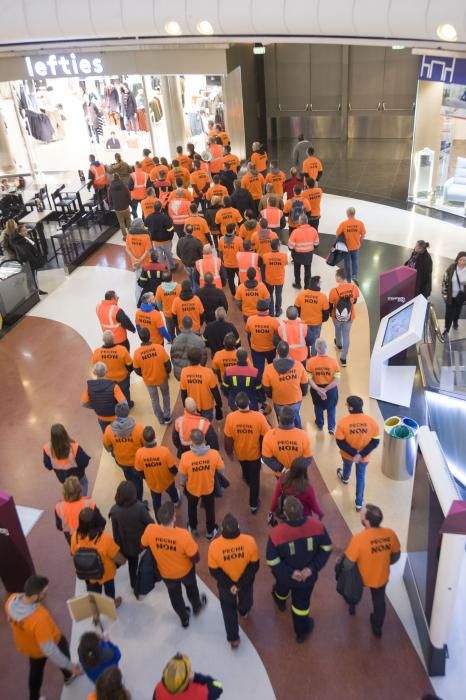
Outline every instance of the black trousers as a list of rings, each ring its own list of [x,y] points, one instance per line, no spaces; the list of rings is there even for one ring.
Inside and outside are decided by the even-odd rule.
[[[218,586],[220,603],[227,637],[228,642],[231,642],[239,640],[239,633],[238,614],[242,616],[246,615],[251,609],[253,605],[253,581],[249,585],[241,588],[236,595],[233,595],[229,589]]]
[[[199,499],[201,498],[205,508],[206,520],[206,527],[207,533],[211,533],[216,528],[215,517],[215,498],[214,491],[210,494],[199,497],[192,495],[186,489],[186,493],[188,501],[188,522],[191,529],[196,530],[198,522],[197,510]]]
[[[318,576],[312,575],[307,581],[305,586],[292,587],[277,580],[273,589],[273,593],[279,601],[286,601],[291,594],[291,608],[294,631],[297,636],[303,635],[309,633],[310,621],[310,601],[314,586]]]
[[[464,297],[461,293],[459,296],[453,297],[450,304],[446,303],[445,314],[445,330],[449,331],[453,323],[456,325],[459,319],[464,301]]]
[[[41,693],[40,693],[43,680],[44,671],[47,660],[47,657],[42,657],[38,658],[29,658],[30,665],[29,676],[29,700],[39,700]],[[62,653],[70,659],[70,654],[68,642],[66,638],[62,636],[57,645]],[[71,672],[65,669],[60,669],[66,681],[68,679],[72,676]]]
[[[194,613],[199,612],[202,606],[195,571],[194,565],[191,570],[185,576],[180,579],[163,579],[167,588],[171,603],[174,610],[177,614],[182,622],[188,619],[188,614],[183,595],[182,584],[185,588],[188,599],[191,604]]]
[[[138,560],[138,556],[131,556],[124,554],[127,560],[128,564],[129,576],[131,588],[134,590],[136,584],[137,574]]]
[[[301,283],[301,267],[305,268],[304,269],[304,288],[308,290],[310,283],[311,272],[312,258],[311,254],[309,262],[303,263],[299,259],[293,258],[294,271],[295,283],[299,286]]]
[[[372,619],[374,628],[380,631],[382,628],[384,621],[386,612],[386,608],[385,591],[386,585],[378,588],[370,588],[372,598],[373,606],[373,615]]]
[[[233,268],[225,267],[229,288],[232,295],[234,296],[236,291],[235,278],[239,273],[239,269],[237,268]]]
[[[243,478],[249,486],[250,492],[249,503],[250,507],[257,507],[259,498],[260,486],[260,481],[261,459],[256,460],[240,460],[240,464],[242,471]]]

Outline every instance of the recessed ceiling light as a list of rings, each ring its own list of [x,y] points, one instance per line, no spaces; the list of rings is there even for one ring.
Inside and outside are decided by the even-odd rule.
[[[175,21],[170,21],[165,24],[165,30],[168,34],[175,35],[179,35],[182,33],[180,25]]]
[[[455,28],[452,24],[444,23],[446,24],[440,24],[437,28],[436,32],[439,38],[445,41],[457,41],[457,32]]]
[[[392,45],[392,50],[401,50],[405,49],[405,47],[404,45],[400,45],[396,44],[398,45]]]
[[[196,27],[198,32],[205,35],[212,35],[214,32],[213,28],[210,22],[206,20],[203,20],[198,23],[197,23]]]

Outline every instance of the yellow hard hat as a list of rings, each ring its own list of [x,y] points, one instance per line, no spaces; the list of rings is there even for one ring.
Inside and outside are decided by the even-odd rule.
[[[167,691],[174,694],[183,692],[188,686],[191,676],[191,663],[189,657],[178,653],[168,662],[164,669],[162,676],[162,681]]]

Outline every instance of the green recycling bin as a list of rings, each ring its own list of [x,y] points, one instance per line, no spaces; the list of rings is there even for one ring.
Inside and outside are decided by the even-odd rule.
[[[382,466],[382,471],[384,475],[393,480],[400,481],[408,480],[413,476],[415,466],[417,446],[417,435],[418,425],[414,420],[407,418],[403,418],[397,423],[393,422],[390,429],[387,430],[387,420],[385,423],[386,428],[383,443]]]

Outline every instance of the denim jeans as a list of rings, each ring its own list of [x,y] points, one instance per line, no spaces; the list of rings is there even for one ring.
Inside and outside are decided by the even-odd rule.
[[[184,266],[184,267],[187,277],[191,284],[193,293],[195,294],[197,292],[198,286],[196,282],[195,281],[195,270],[196,270],[195,266],[192,267],[188,266]]]
[[[322,401],[315,391],[311,389],[311,394],[314,406],[316,424],[322,429],[324,425],[325,411],[327,411],[327,422],[329,431],[334,431],[336,426],[336,408],[338,401],[338,388],[335,387],[328,392],[326,401]]]
[[[315,348],[315,344],[316,340],[320,337],[322,324],[314,326],[308,326],[309,336],[311,340],[311,347],[310,345],[311,352],[311,356],[315,356],[317,353]]]
[[[291,404],[285,404],[294,410],[295,414],[295,418],[294,425],[298,428],[302,428],[300,413],[301,406],[303,401],[299,401],[299,402]],[[285,405],[279,405],[274,403],[274,409],[278,419],[280,413],[284,406]]]
[[[256,351],[251,348],[251,356],[253,365],[258,371],[258,376],[257,378],[259,382],[262,378],[266,362],[270,364],[274,360],[276,353],[275,349],[270,351]]]
[[[159,258],[159,262],[166,265],[169,270],[174,270],[175,268],[173,257],[172,248],[172,241],[168,241],[166,242],[154,242],[155,250],[157,251]]]
[[[367,462],[359,462],[355,464],[356,470],[356,506],[362,506],[363,502],[365,485],[365,479],[367,464]],[[349,480],[351,473],[353,461],[349,460],[343,459],[343,480]]]
[[[270,315],[273,316],[279,311],[281,311],[282,303],[282,295],[283,285],[273,285],[265,284],[270,294],[270,305],[269,307]]]
[[[146,385],[148,391],[150,396],[154,413],[162,425],[164,418],[170,417],[170,396],[168,378],[161,385]],[[161,407],[159,397],[159,390],[161,394],[163,405],[163,411]]]
[[[86,582],[86,587],[88,592],[102,593],[102,588],[103,588],[105,595],[111,598],[115,599],[115,583],[114,579],[112,579],[107,581],[102,584],[96,583]]]
[[[121,465],[117,462],[118,466],[122,469],[124,476],[127,481],[132,481],[136,488],[137,496],[138,500],[142,500],[143,494],[143,479],[141,473],[131,466],[127,466]]]
[[[344,261],[344,265],[346,277],[348,282],[351,282],[352,278],[358,278],[359,253],[359,249],[353,251],[349,251],[345,256]]]
[[[128,404],[129,405],[131,400],[130,393],[130,374],[128,374],[128,375],[123,381],[119,382],[119,386],[125,397]]]
[[[335,336],[337,345],[342,347],[341,356],[341,360],[346,360],[349,349],[350,341],[350,333],[352,325],[352,321],[342,323],[333,319],[334,326],[335,330]]]
[[[214,415],[214,410],[212,407],[211,409],[207,409],[201,410],[198,411],[201,416],[208,419],[211,423],[212,422]]]
[[[83,477],[79,479],[81,485],[82,493],[83,496],[87,496],[88,494],[89,483],[86,475],[83,476]]]

